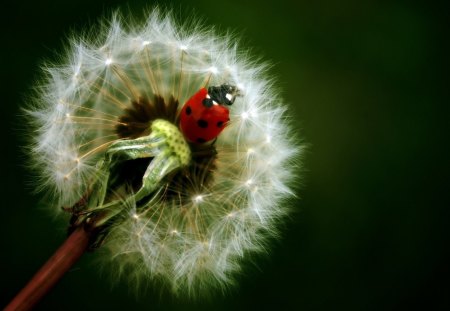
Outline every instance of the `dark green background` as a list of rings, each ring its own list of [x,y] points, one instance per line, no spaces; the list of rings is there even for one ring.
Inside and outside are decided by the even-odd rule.
[[[257,268],[250,265],[239,279],[240,286],[226,296],[198,302],[181,301],[154,291],[137,298],[128,290],[126,282],[112,288],[108,276],[100,274],[94,254],[88,254],[73,268],[39,306],[37,310],[219,310],[251,310],[264,307],[289,310],[387,310],[404,308],[443,309],[450,306],[449,197],[448,128],[449,121],[448,74],[448,34],[444,22],[449,20],[448,9],[438,2],[428,5],[410,2],[328,1],[213,1],[209,0],[172,3],[179,16],[194,12],[209,24],[243,33],[243,47],[253,47],[254,54],[274,63],[271,73],[277,77],[301,135],[310,146],[305,160],[304,187],[299,192],[300,198],[293,202],[297,211],[282,230],[282,238],[274,243],[269,256],[256,258]],[[23,137],[31,134],[20,115],[20,108],[35,79],[39,78],[39,66],[44,59],[54,59],[71,30],[82,30],[113,9],[119,7],[142,15],[142,8],[151,5],[152,1],[22,1],[2,5],[1,70],[2,77],[0,107],[2,142],[1,152],[0,251],[0,306],[4,306],[64,239],[65,223],[54,218],[36,203],[43,197],[31,194],[33,188],[20,145],[24,144]]]

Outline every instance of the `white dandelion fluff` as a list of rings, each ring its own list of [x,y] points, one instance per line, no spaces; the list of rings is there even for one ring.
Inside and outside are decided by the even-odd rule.
[[[37,132],[33,146],[35,165],[41,172],[42,188],[51,189],[55,210],[62,208],[73,214],[73,226],[90,223],[97,231],[118,271],[138,281],[161,280],[175,292],[193,294],[232,283],[233,273],[239,270],[242,257],[254,251],[264,250],[266,239],[276,234],[278,220],[287,213],[283,200],[293,195],[290,186],[298,170],[297,160],[301,150],[286,120],[286,109],[272,85],[272,80],[265,77],[265,66],[253,62],[244,50],[240,53],[233,38],[220,36],[195,24],[178,26],[170,16],[154,11],[143,26],[123,25],[117,16],[93,39],[73,39],[65,64],[46,66],[47,77],[31,113]],[[183,105],[201,89],[221,90],[226,86],[236,93],[220,93],[233,104],[227,107],[230,120],[217,138],[208,142],[193,142],[182,135],[179,124]]]

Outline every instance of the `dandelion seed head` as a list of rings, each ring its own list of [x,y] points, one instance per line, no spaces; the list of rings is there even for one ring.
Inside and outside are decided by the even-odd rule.
[[[139,138],[149,134],[150,124],[159,117],[176,124],[181,107],[190,97],[204,87],[226,84],[236,86],[240,93],[229,108],[231,121],[213,144],[198,146],[191,144],[192,158],[189,166],[170,176],[150,198],[123,206],[124,213],[120,214],[110,228],[103,247],[118,271],[141,283],[161,279],[175,293],[195,296],[200,292],[225,288],[235,282],[233,277],[240,269],[242,259],[250,253],[265,250],[266,240],[277,234],[277,222],[288,212],[283,201],[293,195],[292,183],[296,176],[301,149],[286,118],[286,109],[263,65],[256,64],[245,51],[239,51],[233,38],[219,35],[194,23],[178,26],[168,14],[155,10],[144,24],[124,26],[118,14],[103,31],[95,33],[95,40],[74,37],[65,64],[45,67],[46,77],[30,113],[36,134],[32,148],[34,155],[34,166],[40,170],[42,189],[50,189],[56,210],[74,205],[89,192],[90,181],[100,175],[98,166],[109,146],[118,140]],[[143,178],[137,164],[129,169],[136,170],[119,191]]]

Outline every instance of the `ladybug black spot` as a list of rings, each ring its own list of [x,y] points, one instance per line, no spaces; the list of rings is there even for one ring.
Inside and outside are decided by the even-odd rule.
[[[210,98],[206,98],[204,99],[203,99],[202,103],[205,107],[209,108],[212,107],[213,103],[213,100]]]
[[[197,141],[199,143],[204,143],[207,141],[205,139],[201,138],[197,138],[196,142]]]
[[[187,106],[186,109],[186,114],[189,115],[192,113],[192,110],[190,106]]]
[[[197,121],[198,126],[202,128],[207,128],[208,126],[208,122],[205,120],[201,119]]]
[[[217,127],[221,128],[223,125],[223,121],[219,121],[218,123],[217,121]]]

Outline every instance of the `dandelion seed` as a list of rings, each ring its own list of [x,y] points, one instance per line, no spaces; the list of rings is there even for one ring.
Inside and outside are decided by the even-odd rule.
[[[217,74],[219,72],[217,68],[217,67],[212,66],[212,67],[209,68],[208,71],[213,74]]]
[[[40,170],[45,186],[53,192],[55,211],[61,207],[73,214],[73,227],[88,224],[103,232],[97,243],[109,252],[108,258],[131,278],[146,281],[153,279],[163,280],[174,293],[194,295],[205,289],[223,288],[231,284],[245,253],[264,250],[264,242],[277,232],[275,220],[287,213],[282,200],[292,195],[291,183],[295,176],[296,162],[301,151],[284,116],[283,104],[273,88],[271,77],[266,78],[265,65],[255,65],[245,51],[239,52],[233,39],[196,26],[192,29],[177,27],[172,19],[155,10],[144,25],[122,27],[119,17],[115,17],[105,33],[96,33],[95,43],[89,44],[87,38],[76,38],[67,62],[61,66],[49,67],[44,87],[31,114],[38,133],[33,146],[36,167]],[[218,112],[202,119],[203,110]]]

